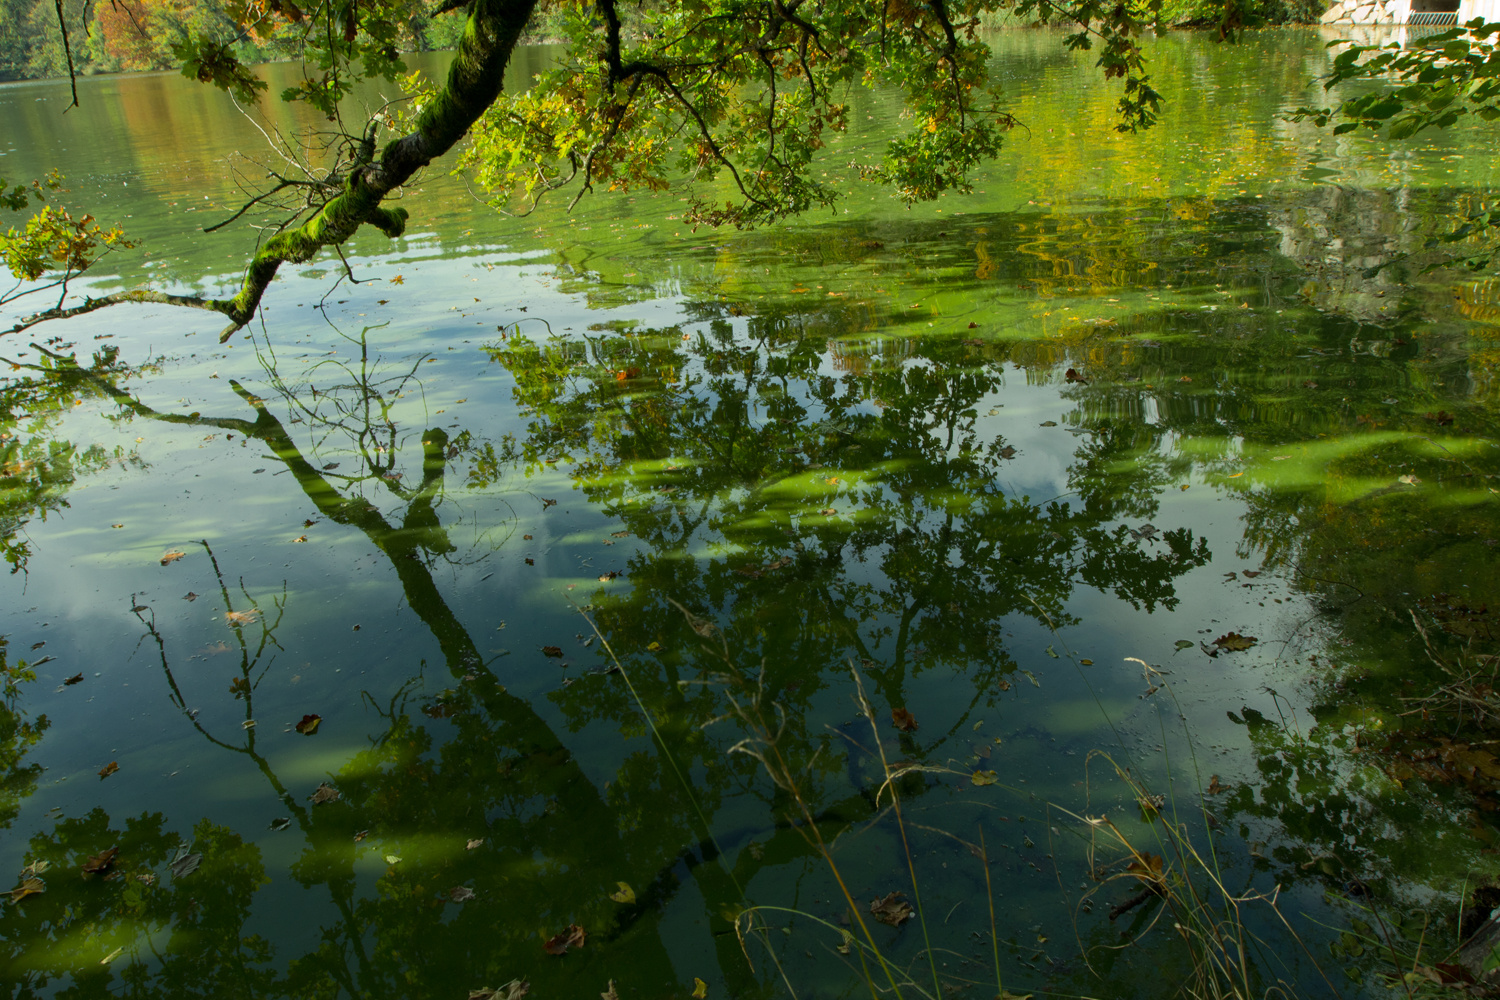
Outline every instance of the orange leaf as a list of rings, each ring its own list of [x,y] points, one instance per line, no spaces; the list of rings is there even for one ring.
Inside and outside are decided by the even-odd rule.
[[[169,550],[160,557],[160,564],[165,566],[183,558],[185,553],[175,550]]]
[[[101,780],[117,772],[119,769],[117,762],[112,761],[98,772]]]
[[[892,722],[896,728],[904,732],[913,732],[919,727],[914,715],[907,709],[902,707],[892,709]]]

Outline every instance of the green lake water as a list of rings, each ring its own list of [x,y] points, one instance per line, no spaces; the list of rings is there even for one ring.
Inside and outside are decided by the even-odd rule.
[[[1139,137],[1111,132],[1116,91],[1048,31],[996,34],[997,59],[1021,129],[968,195],[910,208],[853,180],[838,211],[755,232],[694,231],[678,221],[682,195],[599,195],[517,220],[495,214],[439,169],[406,194],[410,235],[352,241],[350,283],[336,257],[283,271],[255,324],[224,347],[209,313],[127,306],[0,340],[0,535],[7,561],[0,606],[6,663],[31,666],[0,712],[0,870],[40,877],[45,891],[0,903],[0,978],[8,996],[455,997],[525,979],[533,997],[689,997],[869,996],[857,956],[838,951],[850,914],[817,837],[859,908],[895,890],[920,903],[922,920],[870,925],[876,942],[918,989],[978,998],[1014,994],[1157,997],[1189,974],[1175,931],[1154,899],[1110,918],[1139,888],[1124,850],[1083,817],[1103,818],[1144,852],[1161,853],[1163,823],[1183,823],[1230,893],[1279,899],[1243,905],[1258,975],[1309,994],[1383,995],[1381,956],[1340,936],[1383,921],[1415,951],[1424,933],[1451,946],[1460,892],[1497,876],[1493,788],[1404,779],[1369,749],[1438,678],[1411,620],[1489,639],[1487,610],[1500,596],[1495,546],[1500,284],[1422,268],[1425,239],[1494,196],[1493,133],[1466,126],[1399,145],[1322,132],[1279,115],[1323,98],[1324,36],[1293,30],[1252,33],[1231,47],[1188,33],[1149,43],[1163,122]],[[73,207],[122,224],[143,248],[104,262],[86,288],[230,289],[256,235],[242,226],[204,236],[263,177],[264,139],[224,95],[171,74],[81,80],[78,110],[60,82],[0,86],[0,174],[13,181],[61,167]],[[897,109],[876,94],[852,94],[854,132],[827,151],[830,175],[878,149]],[[1145,814],[1117,767],[1166,798],[1161,819]],[[794,792],[738,747],[786,761]],[[554,956],[543,945],[573,925],[588,941]],[[538,48],[520,54],[512,88],[546,60]],[[923,765],[883,789],[882,760]],[[260,128],[313,125],[273,106]],[[1208,656],[1232,632],[1254,645]],[[273,94],[295,71],[271,66]]]

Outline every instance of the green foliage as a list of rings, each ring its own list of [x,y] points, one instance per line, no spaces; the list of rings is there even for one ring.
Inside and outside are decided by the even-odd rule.
[[[22,228],[10,227],[0,238],[0,257],[13,275],[27,281],[35,281],[50,272],[63,272],[64,276],[73,276],[86,270],[110,250],[131,248],[136,244],[124,238],[123,230],[118,227],[102,228],[90,214],[75,220],[66,210],[47,205],[26,221]]]
[[[42,179],[33,179],[28,186],[20,183],[10,187],[4,179],[0,177],[0,207],[14,211],[19,211],[27,207],[31,200],[45,201],[45,193],[61,189],[62,179],[61,175],[55,168]]]
[[[1227,32],[1240,27],[1293,24],[1316,24],[1326,7],[1324,0],[1186,0],[1162,0],[1161,17],[1165,24],[1191,26],[1216,26]]]
[[[998,152],[1004,133],[1016,124],[1004,106],[980,25],[1003,10],[1037,21],[1057,14],[1046,0],[949,0],[935,3],[807,2],[790,9],[779,5],[747,5],[735,0],[703,0],[617,9],[613,1],[549,5],[568,49],[526,93],[501,96],[476,125],[460,166],[471,170],[499,207],[528,212],[545,193],[571,186],[580,195],[600,184],[612,190],[661,189],[676,177],[690,178],[696,189],[684,220],[694,224],[749,226],[835,204],[840,192],[812,176],[812,160],[845,130],[852,89],[864,86],[901,94],[907,130],[892,140],[879,160],[856,165],[867,180],[889,185],[907,201],[929,200],[949,191],[968,191],[968,172]],[[1098,66],[1126,84],[1119,108],[1125,130],[1152,125],[1160,98],[1148,84],[1136,39],[1147,23],[1123,8],[1092,1],[1070,6],[1065,17],[1079,26],[1066,42],[1073,49],[1099,48]],[[419,107],[435,95],[417,81],[413,89]]]
[[[1334,58],[1332,70],[1323,78],[1325,92],[1341,85],[1373,82],[1379,85],[1344,99],[1335,107],[1300,108],[1290,117],[1293,121],[1309,119],[1322,128],[1334,122],[1334,135],[1363,131],[1402,141],[1430,128],[1449,128],[1471,114],[1488,123],[1500,118],[1500,51],[1495,41],[1500,25],[1476,18],[1462,26],[1423,38],[1405,48],[1396,43],[1383,46],[1348,45]],[[1429,248],[1469,244],[1446,255],[1428,268],[1458,264],[1477,270],[1489,267],[1498,249],[1486,237],[1498,221],[1488,211],[1475,214],[1451,231],[1428,240]],[[1342,41],[1333,41],[1329,47],[1347,45]]]

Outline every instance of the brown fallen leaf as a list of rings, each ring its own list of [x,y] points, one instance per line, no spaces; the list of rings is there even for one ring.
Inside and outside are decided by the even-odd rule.
[[[187,601],[192,602],[196,600],[198,596],[195,592],[189,592],[182,598]]]
[[[295,724],[294,728],[297,733],[304,735],[312,735],[316,733],[321,722],[321,717],[316,714],[305,714],[300,721]]]
[[[112,761],[101,769],[98,773],[101,780],[117,772],[119,769],[117,762]]]
[[[892,723],[899,730],[903,732],[912,732],[918,728],[918,724],[913,714],[907,708],[901,707],[892,709]]]
[[[582,948],[586,942],[587,933],[580,925],[572,924],[563,931],[544,942],[544,949],[550,954],[559,956],[565,954],[569,948]]]
[[[33,651],[38,650],[46,645],[45,639],[32,644],[30,648]]]
[[[1146,853],[1141,855],[1127,866],[1127,871],[1148,882],[1161,882],[1163,875],[1163,858],[1157,855]]]
[[[530,985],[528,981],[514,980],[497,989],[485,987],[469,991],[467,1000],[521,1000],[528,994]]]
[[[1065,380],[1070,383],[1088,384],[1089,380],[1074,368],[1070,367],[1065,374]]]
[[[481,846],[485,843],[485,838],[469,839],[466,844],[466,850],[474,850]]]
[[[905,921],[911,918],[914,912],[912,906],[904,900],[904,895],[898,891],[893,891],[885,896],[871,901],[870,911],[876,920],[894,927],[899,927]]]
[[[1214,795],[1223,793],[1229,787],[1220,783],[1219,775],[1211,775],[1210,781],[1205,794]]]
[[[97,874],[105,872],[114,866],[119,852],[118,847],[112,847],[102,851],[98,854],[87,858],[81,867],[85,873]]]
[[[258,609],[241,612],[235,611],[227,611],[225,614],[226,623],[233,627],[246,624],[253,623],[257,618],[260,613]]]
[[[168,565],[185,557],[185,553],[177,550],[169,550],[160,557],[160,564],[164,566]]]
[[[13,902],[18,902],[31,895],[42,894],[45,890],[45,884],[40,878],[28,877],[23,879],[17,887],[7,892]]]
[[[1223,651],[1241,651],[1250,649],[1257,641],[1256,637],[1246,636],[1232,631],[1214,640],[1213,644]]]
[[[310,797],[312,804],[316,806],[322,804],[339,799],[341,794],[338,790],[328,783],[324,782],[317,787]]]
[[[824,516],[834,516],[838,513],[836,509],[831,507],[818,510],[818,514]]]
[[[452,902],[459,903],[467,901],[475,898],[475,893],[471,887],[460,885],[452,888],[448,893],[448,897]]]
[[[293,539],[293,543],[304,543],[308,541],[307,536],[304,534]]]
[[[84,678],[83,673],[80,672],[65,679],[62,683],[66,686],[74,685],[82,682]]]

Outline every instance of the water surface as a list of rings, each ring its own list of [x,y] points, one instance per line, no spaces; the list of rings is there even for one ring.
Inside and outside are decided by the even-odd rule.
[[[0,524],[8,566],[0,620],[14,683],[3,718],[0,864],[38,871],[46,889],[0,909],[4,977],[13,995],[431,996],[530,980],[534,996],[686,997],[701,977],[711,996],[862,995],[862,973],[838,948],[848,908],[802,817],[804,802],[855,901],[915,890],[945,990],[995,995],[990,899],[1005,990],[1154,996],[1183,960],[1153,903],[1108,919],[1132,883],[1093,881],[1092,866],[1129,861],[1119,848],[1090,857],[1087,814],[1157,852],[1162,820],[1143,814],[1115,766],[1163,794],[1237,894],[1275,891],[1309,948],[1298,950],[1268,908],[1247,907],[1266,975],[1313,988],[1376,981],[1376,958],[1323,947],[1367,913],[1366,885],[1387,905],[1448,913],[1462,886],[1494,871],[1487,790],[1403,784],[1360,749],[1425,661],[1408,613],[1480,619],[1495,598],[1495,288],[1469,276],[1421,273],[1424,240],[1493,195],[1489,134],[1458,128],[1403,146],[1329,135],[1278,116],[1322,95],[1323,37],[1284,30],[1225,47],[1188,33],[1152,43],[1164,122],[1143,137],[1112,133],[1113,92],[1049,32],[997,34],[999,69],[1025,126],[968,195],[914,208],[855,186],[838,212],[746,234],[682,228],[680,195],[598,197],[517,220],[490,213],[461,182],[433,171],[405,195],[413,226],[403,241],[360,234],[345,279],[337,257],[282,271],[253,327],[221,348],[211,314],[127,306],[2,341]],[[142,252],[103,264],[91,287],[231,288],[254,233],[194,231],[237,206],[260,135],[225,97],[168,74],[83,80],[76,111],[57,82],[0,86],[7,178],[64,166],[74,203],[144,239]],[[854,94],[856,131],[830,152],[828,170],[877,148],[895,110],[878,95]],[[933,989],[917,920],[874,933],[900,967]],[[898,780],[907,836],[897,825],[881,759],[925,765]],[[589,937],[559,957],[543,945],[573,925]],[[786,761],[792,789],[738,747]],[[1256,639],[1248,649],[1207,655],[1230,632]],[[731,920],[750,906],[756,930],[743,947]],[[546,58],[525,52],[512,87]]]

